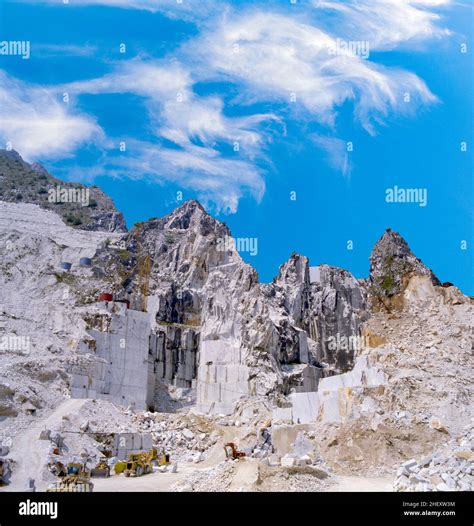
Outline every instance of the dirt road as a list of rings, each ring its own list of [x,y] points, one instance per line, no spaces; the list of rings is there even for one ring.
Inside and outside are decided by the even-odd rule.
[[[87,400],[83,399],[68,399],[59,405],[49,416],[28,428],[17,436],[13,445],[10,456],[16,463],[13,470],[10,484],[3,489],[6,491],[25,491],[29,479],[35,479],[36,491],[45,491],[47,487],[48,483],[42,480],[42,476],[48,453],[51,444],[49,440],[39,440],[40,433],[44,429],[49,429],[59,422],[65,416],[80,409]]]
[[[387,492],[392,491],[391,486],[393,482],[393,478],[387,477],[373,477],[351,476],[335,476],[335,483],[326,489],[325,491],[332,492]]]
[[[63,417],[79,410],[88,401],[84,399],[69,399],[60,404],[50,415],[36,423],[16,437],[10,456],[16,463],[13,471],[10,485],[1,490],[6,491],[25,491],[29,478],[35,479],[36,491],[45,491],[48,485],[42,478],[51,444],[49,440],[38,440],[42,429],[50,429],[61,422]],[[122,476],[112,476],[107,479],[93,478],[94,491],[103,492],[141,492],[166,492],[176,483],[187,479],[192,473],[212,468],[225,459],[222,445],[219,441],[212,449],[205,462],[198,464],[179,463],[177,473],[162,473],[158,472],[137,478],[129,478]],[[375,477],[343,476],[334,476],[334,483],[323,491],[341,492],[350,491],[391,491],[392,478],[386,477]],[[256,462],[247,462],[238,469],[234,480],[231,486],[230,490],[241,490],[253,484],[256,480]]]
[[[94,488],[94,492],[165,492],[170,491],[171,486],[177,482],[184,480],[192,473],[198,469],[195,465],[183,463],[178,465],[178,473],[154,473],[136,478],[129,478],[122,475],[117,476],[112,474],[109,479],[101,478],[93,478]]]

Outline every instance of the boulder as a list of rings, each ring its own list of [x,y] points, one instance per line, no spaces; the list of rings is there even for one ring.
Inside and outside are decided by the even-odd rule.
[[[281,466],[284,467],[294,467],[296,464],[297,466],[297,459],[288,455],[285,455],[285,456],[281,458]]]
[[[192,440],[195,436],[195,434],[190,430],[186,428],[182,430],[182,432],[183,436],[188,440]]]

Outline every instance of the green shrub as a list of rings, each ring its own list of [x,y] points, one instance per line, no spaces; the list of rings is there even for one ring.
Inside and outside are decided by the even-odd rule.
[[[129,251],[123,249],[123,250],[118,251],[118,255],[121,260],[122,261],[126,261],[130,259],[131,255]]]

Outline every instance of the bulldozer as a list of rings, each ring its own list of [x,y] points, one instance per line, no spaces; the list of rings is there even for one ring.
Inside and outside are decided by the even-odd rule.
[[[90,473],[84,464],[76,463],[69,463],[67,467],[67,474],[61,477],[59,481],[53,483],[47,488],[47,492],[92,492],[94,486],[90,479]]]
[[[243,452],[238,450],[234,442],[229,442],[224,445],[224,450],[226,455],[226,459],[230,459],[235,460],[245,457],[247,455]]]

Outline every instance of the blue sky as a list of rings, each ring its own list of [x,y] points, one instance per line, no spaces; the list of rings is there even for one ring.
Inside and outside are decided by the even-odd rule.
[[[474,294],[472,132],[472,3],[446,0],[313,0],[252,2],[171,0],[71,0],[1,2],[0,6],[0,41],[30,41],[30,58],[0,54],[0,141],[10,144],[29,161],[41,161],[56,177],[97,184],[111,195],[129,224],[166,214],[178,205],[177,195],[199,199],[209,211],[228,224],[234,236],[258,238],[258,255],[241,254],[258,269],[262,281],[270,281],[293,250],[309,256],[311,264],[325,263],[346,268],[359,277],[368,276],[368,258],[373,245],[387,227],[401,232],[415,253],[444,281],[452,281],[466,293]],[[395,187],[427,189],[427,204],[386,202],[386,189]],[[468,141],[467,152],[461,151],[461,141]]]

